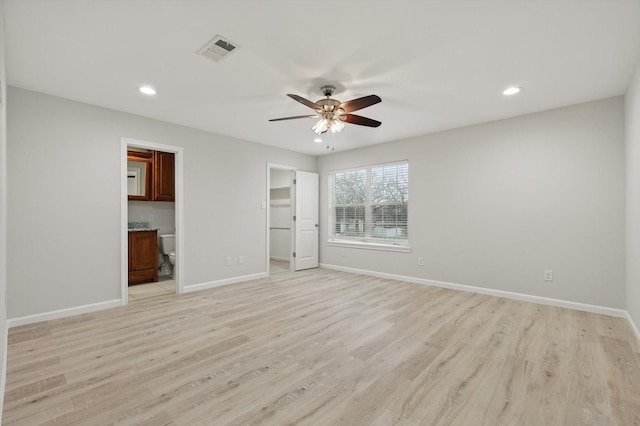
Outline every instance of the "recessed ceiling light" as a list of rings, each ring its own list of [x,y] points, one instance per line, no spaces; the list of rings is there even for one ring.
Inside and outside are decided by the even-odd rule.
[[[510,87],[506,89],[503,92],[504,95],[514,95],[520,92],[523,89],[520,87]]]
[[[322,141],[322,139],[320,138],[315,138],[313,141],[316,143],[321,143]]]
[[[154,95],[156,94],[156,90],[152,87],[147,85],[143,86],[140,86],[139,89],[140,92],[147,95]]]

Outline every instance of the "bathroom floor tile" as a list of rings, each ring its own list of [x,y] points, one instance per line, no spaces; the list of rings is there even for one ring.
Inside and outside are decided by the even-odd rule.
[[[160,286],[156,283],[148,283],[146,284],[142,284],[131,286],[129,286],[128,291],[129,296],[136,300],[151,297],[162,295],[170,294],[175,293]]]
[[[170,279],[168,280],[164,280],[157,283],[154,283],[166,290],[170,291],[171,293],[175,293],[176,291],[176,283],[174,279]]]

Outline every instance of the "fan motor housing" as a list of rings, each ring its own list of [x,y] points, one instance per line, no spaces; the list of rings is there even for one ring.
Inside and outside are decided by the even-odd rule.
[[[320,106],[326,111],[332,111],[334,110],[336,106],[340,105],[341,102],[337,100],[328,98],[326,99],[322,99],[317,101],[316,104]]]

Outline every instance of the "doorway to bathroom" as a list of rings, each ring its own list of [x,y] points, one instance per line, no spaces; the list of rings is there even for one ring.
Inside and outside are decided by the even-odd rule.
[[[122,167],[122,203],[121,216],[122,228],[121,303],[176,293],[182,293],[183,288],[181,267],[183,260],[181,247],[182,223],[182,177],[183,169],[182,148],[154,143],[123,138],[121,143]]]

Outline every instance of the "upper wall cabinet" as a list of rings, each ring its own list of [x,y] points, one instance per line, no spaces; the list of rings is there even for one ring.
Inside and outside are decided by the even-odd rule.
[[[128,151],[127,160],[127,177],[128,199],[133,200],[151,200],[151,185],[152,163],[153,156],[151,152]]]
[[[175,201],[175,165],[174,161],[175,155],[171,153],[156,151],[128,151],[127,174],[128,196],[128,200]]]
[[[158,201],[175,201],[175,171],[174,154],[165,152],[154,151],[153,156],[153,200]]]

